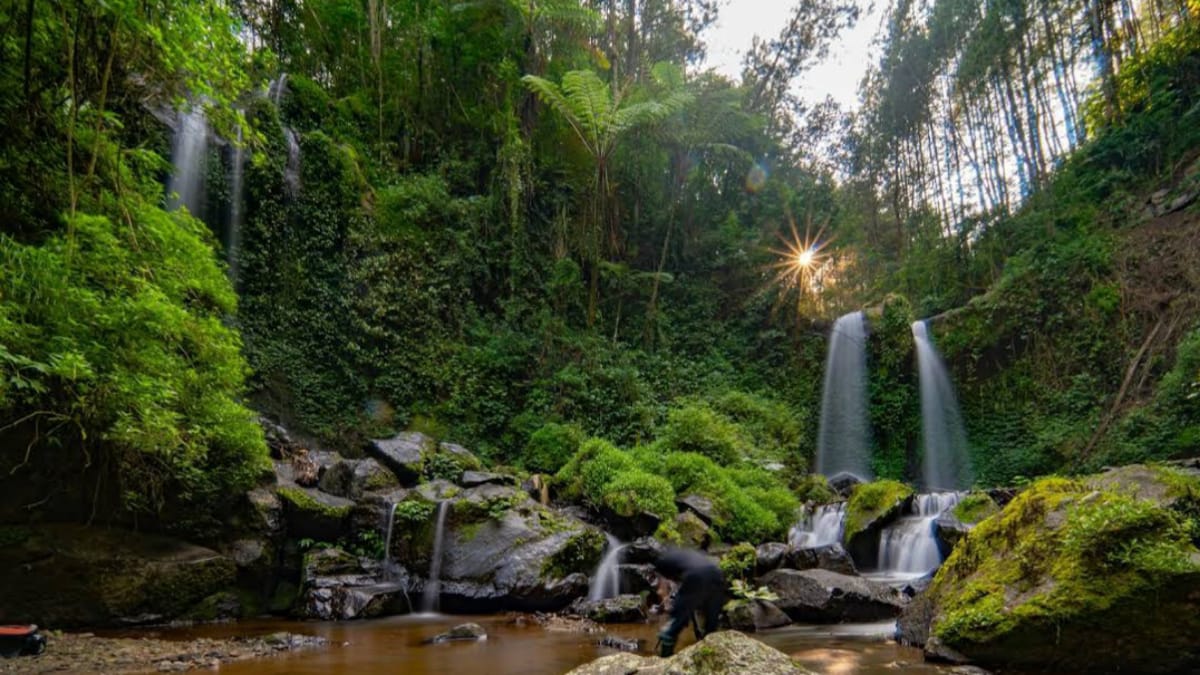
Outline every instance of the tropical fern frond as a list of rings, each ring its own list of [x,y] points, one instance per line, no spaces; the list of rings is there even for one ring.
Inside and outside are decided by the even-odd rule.
[[[588,135],[584,140],[594,148],[602,149],[607,143],[612,123],[614,105],[610,88],[595,72],[588,70],[567,71],[562,80],[562,91],[580,125]]]
[[[523,83],[544,103],[556,111],[568,123],[583,142],[588,145],[588,140],[572,105],[560,89],[558,85],[546,79],[533,75],[526,75],[521,78]]]

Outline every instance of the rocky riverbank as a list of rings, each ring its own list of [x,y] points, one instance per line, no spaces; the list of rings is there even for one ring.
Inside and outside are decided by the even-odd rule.
[[[19,673],[31,675],[41,673],[69,673],[80,675],[125,673],[178,672],[199,669],[217,669],[224,663],[269,657],[295,651],[325,647],[325,638],[280,632],[263,637],[222,639],[202,638],[184,641],[137,638],[118,638],[100,637],[90,633],[50,633],[46,651],[43,655],[0,659],[0,673]]]

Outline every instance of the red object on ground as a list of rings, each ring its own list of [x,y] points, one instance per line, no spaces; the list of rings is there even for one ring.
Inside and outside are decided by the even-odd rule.
[[[0,637],[22,637],[31,635],[37,631],[37,625],[0,625]]]

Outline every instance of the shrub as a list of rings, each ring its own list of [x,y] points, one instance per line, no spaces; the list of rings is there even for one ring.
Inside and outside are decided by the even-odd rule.
[[[741,542],[724,554],[719,562],[719,566],[727,581],[744,580],[749,579],[753,574],[757,560],[757,554],[754,546],[746,542]]]
[[[619,515],[626,517],[634,516],[641,512],[650,513],[665,521],[674,517],[677,513],[675,505],[675,493],[667,479],[637,469],[619,472],[604,489],[603,503]]]
[[[583,440],[583,432],[578,426],[549,422],[534,432],[526,446],[522,459],[524,467],[531,471],[550,474],[558,472],[578,450]]]
[[[718,398],[713,405],[714,409],[738,425],[749,436],[756,455],[762,458],[778,460],[794,460],[801,447],[802,439],[802,426],[788,406],[756,395],[740,391],[730,391]]]
[[[750,444],[743,431],[734,423],[702,403],[694,403],[670,410],[667,421],[659,437],[667,450],[675,452],[695,452],[722,464],[731,464],[741,459],[750,449]]]

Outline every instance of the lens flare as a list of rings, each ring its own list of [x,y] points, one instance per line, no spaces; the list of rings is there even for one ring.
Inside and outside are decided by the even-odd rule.
[[[766,168],[760,164],[755,164],[748,172],[745,179],[745,184],[746,190],[752,193],[756,193],[764,187],[768,177],[768,172]]]

